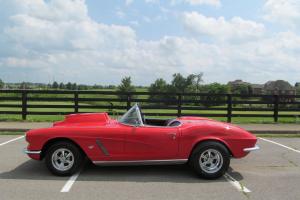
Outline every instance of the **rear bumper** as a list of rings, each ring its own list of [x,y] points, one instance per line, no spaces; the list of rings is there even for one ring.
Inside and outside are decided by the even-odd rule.
[[[261,148],[259,146],[255,145],[254,147],[246,148],[243,149],[244,152],[249,152],[258,150]]]

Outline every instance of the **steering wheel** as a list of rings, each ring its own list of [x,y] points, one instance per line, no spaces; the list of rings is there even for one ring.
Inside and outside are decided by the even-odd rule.
[[[170,126],[172,123],[178,121],[175,119],[170,119],[169,121],[168,119],[166,126]]]

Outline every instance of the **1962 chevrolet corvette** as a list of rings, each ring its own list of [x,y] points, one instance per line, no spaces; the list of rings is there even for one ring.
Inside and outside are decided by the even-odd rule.
[[[245,156],[251,151],[259,149],[256,145],[257,140],[255,136],[248,132],[231,124],[219,122],[205,118],[197,117],[181,117],[169,120],[153,119],[145,119],[138,105],[136,104],[118,120],[111,119],[107,113],[98,113],[74,114],[66,116],[65,120],[53,124],[53,127],[41,129],[31,130],[26,133],[26,141],[29,143],[25,151],[31,159],[41,160],[45,160],[46,166],[53,174],[63,176],[74,174],[78,169],[86,156],[95,164],[102,165],[153,164],[180,164],[189,163],[192,168],[199,175],[204,178],[211,179],[217,178],[223,175],[229,167],[231,157],[237,158],[241,158]]]

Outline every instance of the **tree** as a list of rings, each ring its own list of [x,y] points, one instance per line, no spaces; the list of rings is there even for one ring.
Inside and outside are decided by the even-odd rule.
[[[30,89],[30,86],[29,88],[28,83],[24,82],[22,82],[19,87],[21,89]]]
[[[234,94],[244,94],[242,95],[250,94],[250,89],[249,85],[245,84],[242,84],[238,85],[233,88],[231,88],[231,92]]]
[[[5,85],[3,81],[0,79],[0,88],[1,90],[4,86]]]
[[[119,92],[126,93],[135,92],[135,88],[132,84],[131,79],[131,77],[125,77],[121,80],[121,84],[118,86],[117,91]],[[127,97],[127,95],[119,95],[119,98],[123,99]]]
[[[215,96],[212,94],[227,94],[229,91],[229,86],[227,85],[216,83],[214,83],[206,85],[201,88],[201,92],[211,94],[213,95],[206,96],[202,96],[201,99],[201,100],[208,101],[202,104],[207,107],[211,106],[215,106],[222,105],[222,103],[217,103],[212,101],[224,101],[226,100],[226,96]]]
[[[200,84],[203,80],[202,79],[203,73],[197,74],[191,74],[186,77],[186,78],[179,73],[177,73],[173,75],[173,79],[171,83],[172,89],[173,90],[169,92],[177,92],[181,93],[192,92],[199,92],[200,88]]]
[[[52,85],[53,90],[54,89],[58,89],[59,86],[57,82],[55,80]]]
[[[150,85],[149,90],[150,93],[163,92],[161,93],[168,92],[169,87],[170,87],[164,79],[160,78],[155,81],[155,82]],[[169,96],[162,95],[150,94],[149,99],[152,100],[159,101],[167,98]]]
[[[62,81],[59,85],[59,89],[65,89],[65,86],[63,82]]]
[[[171,89],[175,91],[169,91],[172,92],[177,92],[184,93],[185,90],[187,86],[187,79],[183,77],[180,73],[177,73],[173,74],[173,79],[171,83],[171,84],[173,88]]]
[[[66,85],[66,89],[68,90],[72,90],[72,83],[68,82]]]
[[[77,84],[75,83],[73,83],[71,87],[72,90],[77,90]]]

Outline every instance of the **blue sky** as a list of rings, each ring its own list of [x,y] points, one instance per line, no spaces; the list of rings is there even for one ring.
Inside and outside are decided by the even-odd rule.
[[[239,16],[251,20],[262,21],[261,17],[262,11],[263,1],[259,0],[244,1],[228,0],[222,1],[222,6],[218,7],[207,5],[194,6],[194,5],[178,3],[177,4],[173,4],[168,1],[159,1],[156,3],[147,3],[144,1],[139,0],[133,1],[130,5],[126,5],[126,1],[122,0],[106,1],[87,0],[86,2],[89,9],[90,16],[96,21],[109,24],[116,24],[128,26],[133,26],[140,39],[150,39],[148,40],[158,39],[166,35],[180,36],[179,35],[189,36],[184,30],[180,21],[180,17],[181,13],[186,12],[196,11],[207,16],[215,17],[224,16],[227,18],[231,18],[235,16]],[[138,21],[138,25],[131,24]],[[118,16],[122,14],[125,16]]]
[[[0,78],[8,82],[18,82],[27,81],[48,83],[53,81],[95,84],[118,84],[123,76],[132,76],[133,82],[139,85],[148,85],[158,78],[163,78],[169,81],[174,73],[190,74],[204,72],[204,83],[218,82],[225,83],[232,80],[239,79],[256,83],[263,83],[269,80],[285,79],[293,83],[300,81],[300,35],[299,31],[300,19],[300,0],[251,0],[246,1],[226,0],[116,0],[112,1],[80,0],[0,0],[1,5],[0,12]]]

